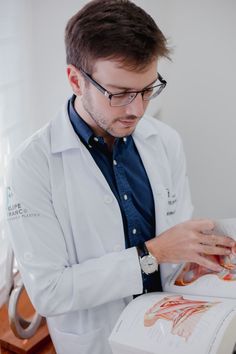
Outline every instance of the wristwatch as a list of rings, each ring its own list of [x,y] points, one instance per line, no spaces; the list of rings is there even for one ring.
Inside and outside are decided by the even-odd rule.
[[[136,246],[137,248],[138,253],[140,262],[140,265],[143,272],[148,275],[149,274],[151,274],[158,270],[158,262],[156,258],[149,252],[146,246],[145,242],[144,242],[142,243],[141,243]]]

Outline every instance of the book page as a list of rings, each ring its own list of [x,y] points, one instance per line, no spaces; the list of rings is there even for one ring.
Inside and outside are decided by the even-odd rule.
[[[186,295],[179,295],[168,293],[149,293],[141,296],[132,301],[125,309],[121,315],[114,328],[110,337],[110,343],[114,354],[161,354],[165,353],[186,354],[231,354],[235,343],[234,336],[230,335],[231,343],[226,336],[229,352],[220,352],[219,349],[225,334],[232,320],[236,323],[236,300]]]
[[[163,286],[164,290],[177,293],[193,294],[197,295],[197,294],[209,296],[214,296],[236,298],[236,254],[232,254],[229,256],[208,256],[212,260],[220,264],[223,268],[221,272],[214,272],[195,263],[187,263],[178,267],[176,271],[169,277]],[[236,219],[223,219],[215,222],[216,226],[214,230],[215,234],[230,236],[236,240]]]

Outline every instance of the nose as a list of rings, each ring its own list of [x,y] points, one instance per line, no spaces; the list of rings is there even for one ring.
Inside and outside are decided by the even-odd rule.
[[[144,102],[141,93],[139,93],[131,103],[126,106],[126,112],[127,116],[135,116],[139,118],[142,117],[145,111]]]

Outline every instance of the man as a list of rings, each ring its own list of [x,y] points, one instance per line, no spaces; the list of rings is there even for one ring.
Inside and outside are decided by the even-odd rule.
[[[37,311],[46,317],[53,342],[58,354],[107,354],[111,352],[108,342],[109,334],[119,315],[129,301],[136,295],[146,292],[162,290],[158,265],[166,263],[162,268],[162,283],[171,270],[171,264],[187,261],[195,262],[214,270],[219,270],[220,266],[211,261],[207,256],[212,254],[229,255],[234,244],[229,237],[210,235],[214,225],[211,220],[191,220],[192,206],[189,193],[184,154],[179,136],[175,131],[164,124],[144,114],[150,100],[156,98],[167,84],[157,70],[158,59],[169,55],[165,38],[151,17],[129,0],[96,0],[90,2],[70,19],[66,29],[67,75],[74,94],[60,114],[21,146],[10,163],[8,182],[8,198],[7,205],[9,232],[15,254],[25,286]]]

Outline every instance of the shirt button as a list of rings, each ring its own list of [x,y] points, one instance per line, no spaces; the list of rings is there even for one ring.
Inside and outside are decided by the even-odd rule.
[[[133,234],[135,235],[137,232],[138,231],[134,228],[132,231]]]
[[[117,165],[117,161],[115,160],[113,160],[113,164],[116,166]]]
[[[96,137],[94,137],[94,141],[98,142],[100,140]]]
[[[127,194],[124,194],[123,198],[125,199],[123,200],[127,200],[128,198]]]
[[[123,140],[126,144],[127,139],[125,136],[123,139]]]
[[[87,146],[91,149],[92,149],[92,146],[90,145]]]
[[[120,244],[118,244],[113,247],[113,251],[117,252],[122,250],[122,248]]]
[[[107,204],[109,204],[113,202],[113,197],[109,195],[105,195],[104,198],[104,202]]]

